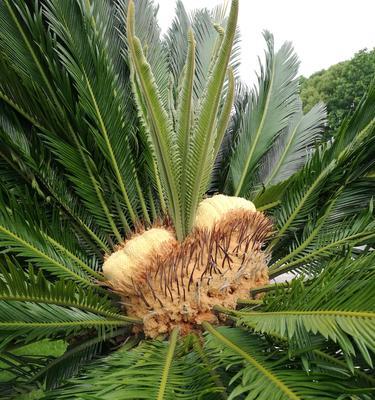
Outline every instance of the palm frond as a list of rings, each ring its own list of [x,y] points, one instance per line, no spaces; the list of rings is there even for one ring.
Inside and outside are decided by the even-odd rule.
[[[60,209],[71,222],[81,238],[92,245],[97,245],[104,250],[108,250],[108,246],[107,239],[97,226],[94,225],[77,198],[75,198],[69,190],[68,184],[56,167],[51,163],[51,156],[41,141],[23,126],[9,107],[0,107],[0,136],[6,147],[0,152],[0,156],[8,166],[1,169],[3,174],[10,169],[23,181],[23,185],[27,184],[30,190],[35,191],[42,201],[46,201],[53,202],[54,206]],[[23,187],[17,179],[12,190],[13,194],[16,186]],[[18,197],[27,197],[25,193]],[[38,152],[33,150],[38,148]]]
[[[0,266],[1,277],[0,286],[0,301],[12,301],[53,304],[65,307],[73,307],[108,317],[122,318],[107,296],[99,295],[94,290],[89,288],[85,289],[80,288],[71,281],[61,280],[52,283],[45,278],[44,274],[40,270],[37,274],[32,267],[25,271],[14,259],[13,261],[8,258],[5,265]]]
[[[100,366],[96,363],[89,367],[84,378],[71,381],[70,385],[58,390],[49,393],[46,398],[61,399],[77,399],[83,396],[88,399],[108,399],[112,398],[145,399],[155,398],[160,400],[175,399],[194,399],[218,392],[222,389],[216,387],[212,378],[202,365],[197,355],[193,351],[186,355],[183,350],[183,343],[178,341],[176,334],[172,334],[168,342],[162,341],[144,342],[134,349],[129,350],[129,345],[125,345],[122,349],[103,360],[99,360]],[[97,378],[100,372],[100,379]]]
[[[290,242],[287,254],[283,258],[278,258],[277,252],[273,257],[274,262],[270,262],[270,277],[274,277],[289,271],[304,271],[308,273],[313,273],[316,268],[320,269],[320,264],[322,260],[332,257],[341,252],[358,244],[364,245],[369,240],[375,237],[375,231],[374,214],[371,206],[369,211],[366,211],[348,218],[341,218],[336,222],[332,222],[333,218],[338,219],[333,206],[337,202],[334,201],[331,206],[321,215],[317,218],[313,218],[306,225],[300,238]],[[340,215],[342,217],[342,209],[339,209]]]
[[[73,84],[60,61],[57,49],[58,43],[53,37],[51,31],[46,28],[46,22],[39,3],[32,5],[17,1],[12,3],[2,3],[0,17],[4,19],[6,28],[2,33],[0,40],[5,61],[17,56],[16,64],[11,63],[13,77],[17,77],[22,84],[22,90],[25,94],[25,98],[30,98],[33,109],[37,114],[36,118],[24,112],[23,102],[18,102],[20,96],[15,97],[6,93],[8,99],[7,103],[36,127],[38,132],[41,136],[53,153],[72,183],[74,188],[90,212],[98,219],[97,223],[109,234],[114,234],[119,242],[123,239],[117,227],[121,222],[120,216],[113,212],[113,200],[106,187],[103,176],[113,175],[110,166],[103,161],[103,156],[94,150],[90,152],[87,148],[92,148],[92,141],[88,143],[89,133],[92,127],[85,119],[79,108],[79,104],[72,89]],[[67,157],[60,157],[66,151]],[[24,25],[21,21],[28,21]],[[36,46],[40,41],[42,45]]]
[[[228,187],[230,193],[242,196],[248,195],[252,187],[252,177],[262,156],[266,153],[282,131],[288,124],[288,117],[296,111],[296,96],[298,85],[296,77],[298,61],[289,42],[285,43],[276,54],[274,50],[273,36],[266,31],[264,35],[268,48],[266,55],[266,65],[261,67],[261,73],[258,79],[259,88],[252,93],[241,121],[241,131],[231,160]]]
[[[272,186],[279,184],[288,179],[300,169],[304,166],[307,160],[311,155],[321,135],[326,116],[325,106],[320,103],[313,107],[308,113],[304,115],[302,109],[302,104],[299,100],[296,112],[288,119],[288,125],[280,134],[266,154],[262,158],[257,172],[257,176],[254,180],[251,198],[257,203],[259,195],[263,198],[268,195],[267,191],[272,191]]]
[[[209,355],[223,364],[226,368],[235,370],[229,385],[234,386],[229,398],[234,399],[245,395],[249,398],[282,400],[291,399],[298,400],[304,398],[335,399],[341,394],[346,394],[346,389],[342,379],[333,378],[326,370],[326,374],[318,374],[314,373],[306,374],[302,369],[298,369],[298,361],[290,362],[287,368],[288,360],[282,357],[282,353],[277,355],[277,351],[271,352],[267,349],[267,342],[249,334],[243,330],[232,328],[216,328],[204,322],[205,329],[210,333],[206,335],[206,347]]]
[[[72,78],[79,97],[79,105],[89,122],[89,129],[113,170],[114,180],[119,187],[125,207],[133,224],[137,218],[136,208],[138,199],[135,182],[136,178],[134,161],[129,146],[130,125],[127,119],[127,100],[124,95],[124,87],[119,79],[120,73],[116,70],[120,60],[114,60],[110,57],[115,53],[120,58],[120,50],[115,40],[111,40],[113,35],[113,15],[110,3],[106,1],[89,8],[75,4],[66,4],[52,0],[47,2],[44,10],[50,29],[62,40],[57,47],[58,54],[62,63]],[[111,52],[107,47],[107,42],[111,42]],[[101,79],[96,79],[99,74]]]
[[[46,241],[42,234],[36,227],[28,226],[21,215],[14,209],[11,212],[4,208],[0,214],[0,246],[7,248],[10,251],[25,258],[39,267],[48,271],[54,275],[62,278],[74,280],[77,284],[88,286],[95,284],[90,276],[76,264],[71,262],[63,257],[59,253],[53,246]]]
[[[143,52],[140,40],[135,36],[134,23],[135,16],[134,4],[130,1],[127,18],[128,40],[130,54],[134,71],[133,82],[134,90],[138,99],[138,106],[142,110],[141,100],[137,93],[141,90],[151,129],[148,129],[155,152],[158,165],[168,200],[169,211],[171,216],[175,223],[177,235],[180,239],[182,236],[182,224],[180,204],[179,200],[178,181],[181,171],[180,166],[177,160],[177,148],[176,141],[173,135],[172,127],[166,110],[161,100],[160,94],[150,65],[147,61]],[[142,111],[142,115],[146,114]]]
[[[372,366],[371,353],[375,351],[374,343],[375,305],[371,295],[374,290],[374,253],[353,260],[340,258],[325,265],[322,273],[311,283],[306,287],[301,279],[297,279],[287,291],[270,292],[265,301],[265,308],[260,311],[243,311],[233,312],[240,324],[248,325],[254,330],[265,333],[269,332],[285,336],[298,347],[306,343],[309,333],[318,334],[337,343],[347,357],[354,356],[358,350],[369,365]]]
[[[199,105],[197,118],[194,125],[188,157],[189,163],[185,166],[187,173],[186,199],[185,208],[187,219],[187,229],[190,230],[194,221],[196,209],[208,186],[211,173],[215,160],[213,150],[217,133],[215,130],[216,124],[216,118],[220,102],[220,95],[224,82],[227,66],[229,61],[235,34],[238,12],[238,1],[233,1],[226,28],[225,33],[222,39],[218,53],[213,65],[212,70],[205,92]]]
[[[2,335],[2,346],[11,340],[18,339],[24,337],[25,343],[35,340],[51,337],[58,337],[62,335],[78,334],[84,330],[96,329],[97,335],[105,338],[106,331],[126,325],[130,323],[122,319],[114,318],[107,318],[90,312],[86,312],[73,307],[67,308],[52,304],[34,303],[28,303],[16,301],[4,301],[0,303],[0,323]]]
[[[279,231],[271,245],[274,251],[278,252],[291,238],[301,234],[301,230],[316,209],[328,207],[329,201],[341,195],[342,191],[364,176],[372,167],[374,160],[372,153],[374,146],[375,137],[373,133],[375,128],[375,120],[368,117],[369,112],[373,107],[374,85],[364,97],[359,108],[361,114],[355,114],[353,122],[345,122],[346,129],[340,131],[340,135],[345,135],[345,132],[353,136],[353,140],[342,149],[340,136],[331,144],[323,144],[315,152],[312,158],[301,171],[295,174],[288,185],[288,189],[280,200],[281,204],[273,214],[278,224]],[[353,132],[357,126],[356,120],[363,119],[360,131]]]

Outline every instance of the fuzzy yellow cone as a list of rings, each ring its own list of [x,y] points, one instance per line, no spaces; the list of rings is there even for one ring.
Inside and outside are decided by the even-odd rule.
[[[227,215],[228,212],[236,210],[241,210],[251,212],[255,212],[256,210],[254,204],[250,201],[240,197],[227,196],[225,195],[219,194],[212,197],[204,199],[199,205],[197,210],[194,227],[198,228],[211,230],[218,221]]]
[[[252,288],[268,283],[267,255],[261,248],[271,229],[271,223],[262,213],[257,212],[253,203],[242,198],[218,195],[204,200],[199,204],[193,229],[189,236],[181,243],[176,240],[172,230],[168,227],[152,228],[134,236],[123,244],[118,250],[106,259],[103,270],[110,286],[121,295],[128,313],[143,319],[142,331],[149,337],[156,337],[161,334],[169,334],[177,325],[182,335],[198,328],[202,321],[218,322],[217,317],[212,311],[215,304],[234,309],[238,298],[247,298]]]
[[[129,287],[137,284],[144,274],[147,266],[152,264],[152,258],[156,255],[165,252],[169,253],[172,248],[178,244],[173,234],[170,230],[162,228],[152,228],[134,236],[123,244],[118,250],[110,255],[105,261],[103,265],[103,272],[105,277],[113,286],[118,287],[123,285]]]

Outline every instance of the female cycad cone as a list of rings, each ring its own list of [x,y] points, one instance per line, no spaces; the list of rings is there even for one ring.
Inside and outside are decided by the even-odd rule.
[[[253,203],[243,198],[237,197],[227,196],[220,194],[204,200],[199,204],[194,225],[197,228],[204,228],[212,230],[216,222],[223,218],[227,213],[231,211],[240,210],[252,212],[257,211]]]
[[[121,295],[128,314],[138,316],[144,320],[143,329],[147,336],[152,337],[167,333],[177,326],[185,333],[197,328],[202,321],[217,322],[217,317],[212,311],[213,305],[221,305],[228,308],[235,308],[238,299],[248,297],[250,289],[268,283],[266,260],[267,255],[262,250],[262,246],[271,229],[271,222],[261,213],[256,211],[254,205],[245,199],[220,195],[202,201],[198,208],[194,227],[190,235],[181,243],[177,242],[170,228],[153,228],[128,240],[105,261],[103,270],[110,286]]]
[[[130,291],[137,287],[133,283],[141,282],[146,273],[147,266],[153,266],[153,259],[156,254],[169,254],[178,244],[172,232],[164,228],[154,228],[135,235],[121,246],[105,260],[103,267],[103,272],[105,276],[111,283],[113,287],[117,287],[124,286],[124,290]]]

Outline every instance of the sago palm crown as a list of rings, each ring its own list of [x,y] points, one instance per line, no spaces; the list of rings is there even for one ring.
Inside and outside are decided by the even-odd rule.
[[[233,0],[227,14],[225,6],[188,15],[179,0],[173,24],[162,39],[156,20],[157,9],[151,0],[107,0],[37,1],[3,0],[0,4],[0,262],[0,377],[2,398],[24,398],[29,390],[45,399],[338,399],[371,399],[374,395],[373,357],[375,349],[375,291],[374,218],[375,86],[371,86],[356,111],[345,119],[336,134],[327,141],[322,134],[326,119],[325,105],[318,104],[304,115],[298,93],[298,58],[289,42],[275,50],[272,34],[264,32],[267,48],[256,87],[249,89],[236,77],[239,63],[238,0]],[[43,354],[42,347],[63,342],[68,346],[61,355]]]

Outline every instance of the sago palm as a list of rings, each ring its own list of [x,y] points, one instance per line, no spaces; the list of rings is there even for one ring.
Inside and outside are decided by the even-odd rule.
[[[371,399],[374,395],[373,357],[375,348],[375,227],[374,214],[375,92],[374,85],[328,143],[322,139],[326,111],[321,103],[304,115],[298,93],[297,58],[289,42],[276,51],[271,33],[263,33],[268,47],[255,89],[248,89],[236,79],[238,64],[237,0],[233,0],[227,18],[224,7],[187,14],[180,1],[174,22],[162,40],[156,21],[156,9],[151,0],[139,0],[134,4],[125,0],[1,0],[0,5],[0,248],[0,367],[7,373],[1,387],[1,398],[21,398],[25,392],[41,387],[44,398],[57,399],[345,399]],[[64,353],[56,358],[41,352],[41,345],[63,339],[68,345]]]

